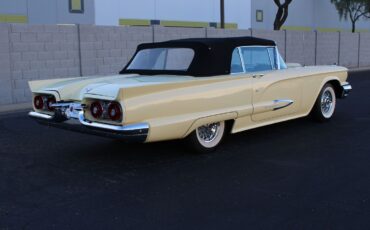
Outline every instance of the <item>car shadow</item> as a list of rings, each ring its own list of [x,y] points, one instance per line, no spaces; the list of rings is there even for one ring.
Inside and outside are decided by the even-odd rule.
[[[275,124],[230,135],[225,138],[218,149],[214,153],[199,154],[187,146],[180,140],[144,144],[126,143],[117,140],[101,139],[99,137],[99,142],[91,142],[87,145],[82,145],[75,151],[69,153],[68,155],[74,158],[78,158],[82,161],[96,160],[97,158],[104,164],[123,162],[134,162],[138,164],[142,164],[168,161],[184,159],[203,159],[209,157],[221,156],[248,152],[248,146],[252,144],[261,148],[257,151],[247,153],[254,155],[271,150],[275,148],[279,148],[279,146],[273,146],[277,143],[268,143],[272,140],[282,140],[290,137],[294,138],[298,130],[311,130],[320,125],[308,118],[302,118],[282,123]]]

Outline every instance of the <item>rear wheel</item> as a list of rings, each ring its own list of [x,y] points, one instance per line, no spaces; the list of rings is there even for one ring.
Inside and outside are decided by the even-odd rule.
[[[199,127],[194,131],[187,137],[186,141],[189,146],[190,147],[199,153],[206,153],[214,151],[218,146],[221,142],[224,136],[225,132],[225,121],[220,121],[222,122],[218,122],[204,125]]]
[[[312,112],[313,117],[317,120],[321,122],[324,122],[330,120],[334,114],[336,106],[336,96],[334,88],[331,83],[326,83],[328,84],[325,84],[320,93],[316,101],[313,109]]]

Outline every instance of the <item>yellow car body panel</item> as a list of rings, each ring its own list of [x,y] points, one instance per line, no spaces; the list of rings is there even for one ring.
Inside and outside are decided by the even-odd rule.
[[[207,77],[199,77],[168,75],[155,76],[127,75],[118,75],[103,77],[85,77],[39,81],[30,81],[30,87],[33,95],[44,94],[53,94],[58,101],[73,101],[88,104],[97,99],[117,101],[121,104],[124,114],[121,124],[105,121],[109,124],[126,125],[145,122],[149,124],[150,129],[146,142],[152,142],[184,138],[198,127],[209,123],[228,120],[235,121],[231,131],[235,133],[254,128],[305,116],[309,114],[324,84],[330,81],[334,81],[343,86],[347,79],[347,68],[335,66],[318,66],[316,67],[300,67],[264,72]],[[88,120],[97,121],[89,114],[89,110],[85,110],[85,115]]]

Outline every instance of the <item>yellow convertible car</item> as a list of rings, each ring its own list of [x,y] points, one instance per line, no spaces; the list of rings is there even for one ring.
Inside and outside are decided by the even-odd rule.
[[[250,37],[239,37],[235,38],[207,38],[174,40],[165,42],[140,44],[134,56],[127,65],[118,75],[35,81],[29,82],[33,97],[33,110],[28,114],[42,124],[75,131],[120,139],[126,141],[154,142],[176,139],[183,139],[198,151],[207,152],[214,150],[220,143],[226,134],[239,132],[275,123],[306,116],[310,114],[319,121],[326,121],[332,118],[335,111],[337,99],[346,97],[352,88],[347,81],[347,68],[335,66],[318,66],[302,67],[298,65],[287,65],[281,57],[274,41]]]

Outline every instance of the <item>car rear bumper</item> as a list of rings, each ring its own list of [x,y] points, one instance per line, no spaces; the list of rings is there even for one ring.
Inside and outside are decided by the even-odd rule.
[[[149,125],[146,123],[141,123],[122,126],[119,126],[93,122],[86,120],[82,112],[79,113],[78,119],[71,118],[64,121],[59,120],[50,115],[40,113],[32,111],[29,112],[29,116],[34,119],[41,124],[49,126],[63,129],[82,133],[95,135],[110,138],[118,139],[129,142],[145,142],[147,138],[149,131]]]

